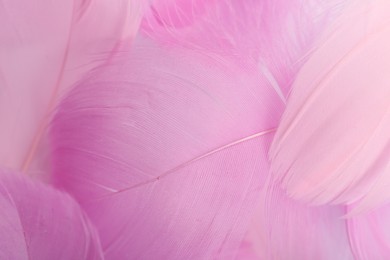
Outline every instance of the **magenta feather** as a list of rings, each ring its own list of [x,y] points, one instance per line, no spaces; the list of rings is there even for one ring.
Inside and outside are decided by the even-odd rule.
[[[267,79],[257,69],[257,58],[248,56],[245,44],[250,43],[255,51],[256,42],[240,39],[239,31],[225,32],[232,42],[222,39],[218,44],[227,48],[217,52],[217,46],[211,41],[197,43],[198,51],[183,44],[179,38],[170,36],[166,28],[168,41],[159,41],[162,32],[156,33],[152,40],[140,36],[131,52],[122,56],[113,64],[102,68],[76,87],[61,103],[52,125],[53,169],[57,184],[75,196],[99,229],[105,254],[108,259],[129,258],[156,259],[205,259],[218,257],[226,258],[225,251],[237,248],[245,232],[264,177],[262,167],[266,164],[264,142],[269,134],[277,124],[283,104]],[[210,12],[195,20],[200,24],[210,20],[218,10],[234,13],[239,12],[228,8],[233,1],[216,5],[212,2],[205,4]],[[206,26],[193,27],[186,37],[195,38],[200,35],[215,37]],[[256,8],[260,11],[257,1],[249,1],[243,8]],[[225,24],[215,20],[214,27],[223,31]],[[257,34],[256,27],[252,31],[242,32],[248,35]],[[255,10],[247,20],[254,19]]]
[[[134,48],[128,59],[106,67],[75,88],[61,104],[52,126],[53,146],[53,168],[57,184],[73,194],[85,209],[98,228],[101,235],[103,248],[108,259],[127,258],[166,258],[170,259],[207,258],[217,257],[224,247],[238,246],[255,203],[262,179],[261,175],[266,156],[263,141],[276,123],[278,110],[268,110],[268,97],[278,99],[271,86],[253,70],[243,70],[222,57],[216,58],[207,53],[194,53],[180,47],[172,51],[147,40],[141,40]],[[258,81],[265,83],[260,89]]]
[[[245,232],[268,171],[267,148],[284,106],[284,97],[298,67],[298,61],[307,51],[313,39],[312,30],[318,34],[332,12],[324,11],[321,15],[304,10],[300,1],[281,1],[274,5],[269,2],[249,1],[244,4],[235,1],[219,2],[197,2],[195,14],[197,19],[180,20],[180,11],[175,10],[177,16],[172,17],[170,5],[155,5],[143,23],[143,32],[129,53],[122,54],[110,64],[99,69],[75,87],[61,103],[52,124],[53,170],[56,184],[76,197],[99,230],[107,259],[128,258],[154,259],[159,258],[175,259],[192,258],[231,258],[224,253],[237,248]],[[307,26],[310,32],[295,41],[294,48],[279,43],[279,37],[285,37],[284,25],[295,19],[297,28],[303,27],[312,16],[323,17]],[[289,19],[282,15],[268,15],[273,6],[292,14]],[[288,72],[274,76],[272,70]],[[278,84],[279,80],[284,83],[282,89]],[[272,28],[276,28],[278,33],[272,34]],[[265,53],[276,53],[269,58]],[[291,61],[286,63],[286,55]]]
[[[388,162],[389,92],[386,80],[390,66],[388,15],[390,4],[385,0],[263,0],[191,0],[112,0],[78,0],[55,3],[47,1],[0,0],[0,148],[0,164],[13,170],[0,170],[0,259],[325,259],[386,259],[390,252],[387,222],[389,194]],[[26,173],[51,184],[44,184],[29,180],[21,173]]]

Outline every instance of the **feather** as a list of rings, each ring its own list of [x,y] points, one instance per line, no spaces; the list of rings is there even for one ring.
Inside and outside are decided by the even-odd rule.
[[[263,139],[271,132],[277,118],[278,110],[265,109],[269,106],[268,99],[278,97],[263,78],[264,87],[259,87],[257,74],[253,71],[245,71],[221,59],[183,49],[167,50],[146,39],[135,45],[129,57],[124,61],[109,66],[75,88],[62,102],[52,124],[53,172],[57,185],[68,191],[77,198],[99,230],[106,259],[130,258],[151,259],[205,259],[217,257],[220,250],[238,245],[245,231],[245,226],[257,197],[265,155],[263,149]]]
[[[193,259],[224,258],[226,251],[235,251],[244,235],[262,180],[262,168],[265,161],[263,142],[278,120],[282,103],[266,78],[262,77],[257,68],[256,60],[239,51],[237,45],[228,46],[235,53],[217,52],[215,47],[200,43],[197,49],[190,48],[172,38],[171,45],[159,40],[155,37],[140,36],[130,53],[120,55],[116,61],[93,74],[87,80],[76,86],[62,102],[52,123],[53,169],[56,184],[71,193],[81,204],[99,230],[106,259],[130,258],[149,259]],[[192,27],[195,35],[204,28]],[[210,1],[210,13],[215,12]],[[250,5],[256,1],[250,1],[243,6]],[[230,35],[238,40],[238,34]],[[243,58],[248,61],[235,62]]]
[[[354,208],[355,213],[375,207],[389,201],[390,195],[387,187],[390,181],[388,177],[389,166],[390,94],[388,79],[390,71],[390,31],[388,15],[390,4],[387,0],[360,1],[344,14],[322,45],[317,48],[300,72],[295,82],[284,114],[271,149],[272,171],[290,197],[315,204],[348,204],[357,202]]]
[[[346,260],[361,259],[355,258],[354,252],[351,250],[347,223],[342,217],[347,213],[345,207],[341,206],[318,206],[310,207],[303,203],[297,202],[286,196],[285,191],[276,184],[274,185],[269,185],[263,194],[265,203],[258,211],[259,220],[264,230],[265,236],[263,248],[264,259],[295,259],[308,260],[315,259],[324,260],[335,259]]]
[[[207,8],[211,6],[215,6],[217,4],[217,0],[194,0],[190,1],[184,0],[154,0],[151,5],[151,7],[146,13],[142,28],[148,30],[155,31],[156,27],[175,30],[181,30],[185,28],[191,28],[197,21],[202,20],[203,17],[207,15]],[[164,32],[161,34],[165,34]]]
[[[193,0],[191,9],[187,4],[190,1],[173,1],[156,0],[149,12],[145,15],[142,25],[142,31],[152,38],[168,45],[180,45],[196,50],[207,50],[227,56],[236,56],[242,60],[244,55],[245,60],[253,59],[257,62],[258,68],[270,82],[283,102],[288,93],[292,82],[298,69],[302,64],[314,39],[318,38],[322,30],[343,8],[348,1],[342,0],[334,0],[330,1],[314,0],[305,1],[299,0],[288,1],[284,0],[265,1],[251,0],[243,4],[239,1],[217,1]],[[182,16],[187,10],[191,10],[189,15]],[[193,18],[196,14],[198,19]],[[203,6],[207,3],[207,7]]]
[[[51,126],[54,183],[59,187],[70,192],[80,203],[99,230],[106,259],[130,258],[149,259],[206,259],[213,258],[230,259],[244,236],[253,210],[268,173],[267,151],[273,129],[277,126],[284,104],[283,96],[287,93],[287,87],[280,89],[277,81],[291,82],[305,48],[298,50],[294,46],[308,46],[323,25],[326,15],[308,12],[299,1],[279,1],[274,7],[271,1],[218,1],[195,1],[195,7],[194,16],[182,21],[180,13],[189,7],[168,2],[168,8],[157,0],[143,22],[142,33],[129,53],[121,53],[109,64],[100,68],[79,84],[62,100]],[[290,49],[279,43],[284,34],[285,25],[296,18],[296,30],[314,17],[323,17],[312,23],[312,31],[300,39],[295,38]],[[279,6],[288,17],[269,12]],[[267,52],[281,55],[268,58]],[[291,62],[284,62],[287,56]],[[272,34],[273,27],[277,33]]]
[[[280,89],[278,81],[291,82],[305,48],[322,27],[328,15],[308,12],[299,1],[279,1],[274,5],[269,1],[219,1],[195,1],[193,17],[181,18],[180,13],[190,9],[183,1],[177,5],[173,2],[164,3],[156,1],[143,22],[142,33],[129,53],[121,53],[109,64],[98,69],[77,85],[61,102],[51,126],[54,183],[59,187],[70,192],[80,203],[98,229],[106,259],[130,258],[149,259],[207,259],[211,258],[230,259],[244,236],[253,210],[268,173],[267,151],[273,129],[277,125],[284,106],[284,96],[289,88]],[[308,34],[290,41],[293,47],[288,48],[279,43],[285,34],[284,27],[293,20],[296,31],[315,17],[323,17],[311,23],[312,29]],[[289,17],[269,11],[278,7]],[[266,53],[279,54],[270,57]],[[284,62],[287,56],[291,62]]]
[[[361,214],[358,216],[354,216],[347,219],[349,236],[350,236],[351,246],[355,256],[355,259],[367,260],[374,259],[388,259],[390,252],[390,225],[389,227],[390,208],[388,204],[387,205],[379,208],[372,212]],[[353,206],[348,207],[348,211],[353,211]]]
[[[345,260],[360,259],[355,257],[355,253],[350,246],[350,240],[349,223],[342,217],[348,213],[345,206],[309,206],[305,204],[294,200],[288,197],[278,183],[268,180],[261,192],[259,202],[251,221],[250,227],[240,249],[240,254],[244,257],[236,259],[257,259],[267,260],[271,259],[296,260],[294,259],[307,260],[315,259],[324,260],[332,259]],[[357,239],[362,239],[363,237],[356,236]]]
[[[47,123],[58,99],[72,85],[91,69],[107,61],[112,53],[130,38],[134,37],[146,1],[115,0],[109,2],[102,0],[47,1],[0,0],[0,63],[0,142],[5,149],[0,149],[0,163],[4,166],[24,171],[41,170],[46,167],[37,162],[41,156],[45,156],[45,142],[40,142],[44,135]]]
[[[98,236],[95,230],[87,219],[77,203],[67,194],[57,191],[45,185],[23,178],[8,170],[2,169],[0,173],[0,207],[1,211],[0,220],[0,259],[21,259],[38,260],[67,259],[103,259],[102,253]]]

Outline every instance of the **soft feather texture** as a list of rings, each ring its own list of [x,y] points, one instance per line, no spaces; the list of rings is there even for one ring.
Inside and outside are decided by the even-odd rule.
[[[238,245],[243,235],[261,184],[263,164],[266,164],[263,139],[276,123],[278,110],[269,108],[268,98],[279,100],[271,86],[254,71],[245,71],[231,63],[227,66],[225,60],[217,60],[204,54],[177,48],[171,51],[145,40],[134,47],[126,61],[107,67],[73,90],[67,98],[63,100],[52,126],[53,150],[53,169],[57,184],[72,193],[78,200],[98,227],[107,259],[129,258],[152,259],[205,259],[217,257],[219,252]]]
[[[303,203],[295,201],[287,196],[285,192],[278,183],[269,182],[265,184],[260,196],[260,200],[255,213],[252,217],[251,225],[240,249],[240,253],[238,259],[245,259],[268,260],[275,259],[292,260],[299,259],[304,260],[319,259],[326,260],[333,259],[344,260],[361,259],[359,258],[354,258],[355,253],[350,247],[350,240],[349,223],[342,217],[348,213],[345,206],[309,206]],[[361,240],[365,240],[363,232],[356,235],[354,239]],[[368,244],[364,249],[373,254],[376,249],[371,249]]]
[[[264,259],[303,260],[310,260],[312,259],[325,260],[335,259],[340,260],[350,260],[354,259],[354,252],[350,249],[348,227],[346,221],[342,218],[346,213],[345,207],[339,206],[330,206],[310,207],[303,203],[296,202],[287,196],[284,191],[279,185],[269,184],[263,194],[265,203],[259,210],[258,217],[263,229],[256,231],[266,237],[262,242],[262,246]]]
[[[315,204],[323,204],[332,203],[336,204],[357,202],[354,206],[354,212],[370,209],[389,201],[390,195],[388,187],[390,180],[388,173],[390,169],[389,164],[390,98],[389,78],[390,72],[390,34],[388,14],[390,10],[389,1],[373,0],[360,2],[344,15],[327,39],[318,48],[303,68],[294,84],[292,93],[288,100],[287,108],[275,138],[270,155],[272,159],[272,169],[276,179],[282,180],[282,185],[291,197]]]
[[[65,260],[70,259],[81,259],[92,260],[103,259],[103,255],[101,249],[99,239],[97,233],[85,216],[77,203],[68,195],[39,183],[33,182],[14,173],[3,169],[0,172],[0,232],[1,236],[0,241],[0,259],[52,260],[53,259]]]
[[[44,141],[41,140],[54,107],[58,99],[69,87],[82,78],[85,73],[107,61],[115,50],[128,41],[136,33],[146,0],[115,0],[111,1],[101,0],[86,0],[55,1],[39,0],[34,1],[16,0],[0,0],[0,97],[0,143],[9,149],[0,149],[0,163],[5,166],[24,171],[41,171],[46,170],[47,154]]]
[[[147,14],[146,12],[142,25],[142,31],[152,38],[168,45],[177,45],[184,46],[195,51],[211,50],[215,53],[237,58],[240,62],[250,60],[255,61],[259,69],[272,85],[282,101],[285,100],[297,72],[309,53],[308,49],[324,28],[343,8],[348,1],[344,0],[334,0],[330,1],[318,0],[270,0],[262,1],[256,0],[242,1],[232,0],[228,1],[200,0],[187,1],[183,0],[156,0]],[[187,11],[191,15],[183,15]]]
[[[350,247],[350,234],[347,221],[342,218],[347,212],[344,207],[338,206],[331,206],[311,207],[288,198],[280,187],[270,186],[262,196],[259,204],[245,238],[242,243],[239,253],[236,259],[254,260],[287,259],[285,260],[305,259],[309,260],[314,259],[322,259],[324,260],[335,259],[349,260],[361,258],[354,258],[355,252]],[[355,235],[354,239],[358,240],[361,244],[367,242],[365,238],[366,234],[362,232]],[[372,247],[368,244],[364,245],[364,250],[375,256],[377,248]],[[377,243],[376,240],[369,243]],[[368,221],[364,223],[367,225]]]
[[[0,175],[0,233],[10,235],[0,240],[0,258],[27,259],[102,259],[149,259],[232,259],[246,232],[237,257],[243,259],[383,259],[388,256],[387,207],[371,213],[353,216],[357,212],[375,207],[388,201],[390,195],[387,190],[389,107],[390,93],[383,78],[388,77],[389,57],[388,3],[384,0],[361,1],[339,21],[329,37],[320,43],[298,77],[271,154],[274,175],[269,178],[267,152],[293,80],[300,66],[311,54],[308,49],[329,21],[333,19],[346,1],[298,0],[249,1],[155,0],[142,23],[142,32],[133,48],[130,44],[148,1],[77,1],[55,4],[40,0],[32,6],[27,2],[2,0],[0,4],[0,18],[5,26],[0,29],[0,143],[10,150],[1,149],[0,163],[27,171],[46,168],[47,158],[40,162],[38,157],[45,156],[45,128],[54,106],[64,93],[70,91],[60,103],[51,127],[52,164],[55,184],[75,197],[96,226],[102,241],[102,250],[94,229],[73,200],[66,194],[26,180],[5,175]],[[295,198],[317,204],[358,202],[350,206],[331,206],[309,207]],[[347,124],[354,126],[349,132],[345,131]],[[250,217],[253,222],[247,234]],[[75,89],[68,88],[77,81]],[[341,219],[345,213],[352,217]]]
[[[80,202],[99,229],[105,254],[108,259],[127,258],[156,259],[200,259],[216,258],[229,259],[225,251],[235,251],[244,234],[264,176],[262,168],[266,163],[263,140],[277,124],[283,103],[267,79],[258,70],[256,57],[248,57],[241,45],[229,45],[223,53],[206,43],[195,49],[182,46],[173,37],[172,44],[161,43],[139,37],[136,47],[112,65],[103,68],[73,90],[62,102],[52,125],[53,169],[57,185],[71,192]],[[192,27],[193,33],[207,35],[207,27]],[[255,7],[256,1],[249,1],[244,8]],[[236,34],[230,34],[237,41],[245,42]],[[215,9],[210,1],[209,9],[212,15]],[[221,2],[218,8],[222,8],[225,4]],[[258,33],[245,31],[244,34]]]
[[[382,260],[388,259],[390,254],[390,227],[389,223],[390,211],[390,206],[387,205],[372,212],[358,215],[347,219],[348,231],[351,243],[351,247],[355,255],[355,259],[364,260],[369,260],[373,259]],[[351,211],[351,208],[347,209]]]
[[[174,7],[177,17],[171,18],[170,10],[155,4],[143,23],[144,37],[139,37],[136,46],[127,54],[122,54],[111,64],[101,68],[75,87],[61,103],[52,124],[53,171],[56,184],[76,197],[98,228],[107,259],[128,258],[151,259],[187,259],[232,258],[243,236],[268,172],[266,153],[271,133],[278,122],[284,106],[284,97],[298,67],[299,60],[313,39],[312,32],[289,41],[294,47],[289,48],[279,42],[285,35],[284,26],[295,20],[294,29],[306,26],[318,34],[330,12],[325,12],[320,1],[312,9],[324,11],[311,13],[300,1],[254,1],[241,2],[237,1],[209,2],[195,1],[204,7],[195,7],[194,16],[182,22],[176,7],[185,8],[180,5]],[[272,13],[278,7],[282,8],[289,17]],[[267,51],[281,56],[266,56]],[[162,23],[164,15],[170,22]],[[284,82],[282,90],[278,81]],[[315,17],[320,19],[308,24]]]

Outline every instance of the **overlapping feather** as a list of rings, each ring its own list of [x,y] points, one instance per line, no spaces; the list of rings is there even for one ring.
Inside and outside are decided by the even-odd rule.
[[[389,220],[389,205],[386,205],[368,213],[360,214],[357,216],[351,217],[347,219],[348,234],[350,238],[351,247],[354,253],[355,259],[360,259],[364,260],[375,259],[381,260],[387,259],[390,254],[390,228],[388,218]],[[348,210],[353,209],[350,206]]]
[[[66,194],[27,180],[1,175],[0,180],[1,233],[10,232],[10,237],[0,240],[1,257],[30,259],[232,259],[245,235],[238,257],[249,259],[385,259],[388,254],[386,207],[370,214],[353,215],[388,202],[388,108],[390,98],[386,79],[390,65],[388,18],[389,4],[384,0],[359,1],[338,22],[328,38],[323,40],[300,72],[290,97],[286,97],[300,65],[311,55],[309,49],[326,26],[348,1],[295,0],[259,1],[210,1],[154,0],[142,23],[142,30],[134,45],[130,45],[148,1],[73,1],[57,4],[41,0],[32,4],[18,1],[0,1],[0,12],[5,25],[0,30],[0,143],[9,149],[0,149],[0,163],[23,171],[46,170],[50,157],[55,185],[75,197],[96,227],[101,241],[80,208]],[[269,177],[268,148],[287,99],[287,108],[271,151],[273,176]],[[50,154],[46,154],[46,127],[57,101],[61,100],[51,125]],[[293,199],[326,206],[310,207]],[[333,204],[354,204],[348,207],[326,205]],[[52,246],[42,246],[50,239]],[[58,240],[66,242],[60,248]],[[345,213],[352,217],[341,219]]]
[[[389,155],[388,145],[389,139],[389,111],[390,101],[389,82],[389,43],[390,37],[388,13],[390,5],[387,1],[357,1],[341,18],[329,32],[328,36],[312,55],[299,74],[287,103],[287,108],[271,149],[272,171],[276,180],[290,197],[312,204],[346,204],[344,212],[346,228],[354,259],[386,259],[389,255],[387,207],[389,200],[388,189],[389,177],[388,173]]]
[[[291,197],[316,204],[334,203],[334,204],[358,202],[359,210],[369,209],[389,201],[389,196],[387,186],[390,180],[388,176],[389,159],[388,137],[390,122],[389,114],[390,100],[389,76],[390,62],[390,35],[388,13],[390,6],[387,1],[376,0],[360,3],[343,16],[332,34],[305,65],[295,83],[282,121],[275,138],[271,153],[273,171]]]
[[[53,1],[39,0],[35,1],[13,0],[1,0],[0,5],[0,126],[0,144],[8,149],[0,149],[0,162],[4,166],[24,171],[47,171],[48,154],[45,149],[46,144],[45,140],[41,141],[54,108],[58,100],[72,85],[83,77],[85,73],[97,66],[106,62],[117,49],[135,35],[147,1],[129,0],[116,0],[108,2],[104,0],[91,0]]]
[[[54,259],[103,259],[103,255],[97,233],[84,214],[75,200],[68,195],[45,185],[31,181],[8,170],[0,169],[0,206],[1,210],[0,219],[0,259],[6,259],[31,260]]]
[[[269,82],[258,70],[256,57],[249,57],[242,45],[248,43],[254,50],[256,42],[241,37],[236,33],[225,33],[235,42],[229,42],[220,34],[221,42],[193,43],[200,47],[194,49],[180,44],[180,38],[171,38],[170,44],[157,38],[141,36],[129,54],[123,55],[111,65],[105,67],[78,86],[62,102],[53,123],[52,131],[54,175],[59,186],[71,192],[80,202],[99,229],[105,254],[108,259],[127,258],[157,259],[162,258],[172,259],[226,258],[225,251],[237,248],[244,234],[263,179],[262,168],[266,163],[263,140],[277,123],[282,103]],[[225,25],[214,16],[218,10],[236,12],[227,8],[233,1],[226,3],[203,3],[208,12],[193,22],[200,24],[213,21],[222,33]],[[190,27],[189,36],[182,32],[183,40],[198,34],[216,36],[207,33],[207,26]],[[250,1],[242,7],[260,9],[258,1]],[[228,47],[219,52],[214,44]],[[258,34],[247,29],[245,35]]]
[[[128,258],[155,259],[179,259],[216,258],[226,248],[237,247],[244,233],[262,181],[262,170],[266,156],[263,149],[263,138],[269,134],[278,117],[274,115],[278,110],[268,109],[267,97],[279,99],[265,79],[261,79],[255,70],[245,70],[224,59],[209,57],[213,53],[196,53],[180,48],[171,49],[164,48],[149,40],[139,40],[126,60],[106,67],[75,88],[61,104],[52,126],[53,154],[53,167],[57,184],[75,196],[98,227],[107,259]],[[264,87],[259,87],[259,82],[264,82]]]
[[[256,1],[242,3],[237,1],[215,2],[196,1],[192,17],[181,18],[180,14],[186,6],[157,2],[144,20],[143,33],[128,54],[121,54],[112,64],[102,67],[73,89],[61,103],[52,125],[53,163],[56,184],[74,195],[99,229],[105,254],[108,259],[124,258],[160,259],[232,258],[245,232],[258,197],[268,173],[267,144],[284,108],[284,97],[298,67],[299,59],[307,52],[309,44],[333,12],[320,2],[305,11],[300,1],[280,1],[276,3]],[[285,24],[291,24],[291,18],[298,29],[306,25],[310,30],[305,35],[288,38],[283,30]],[[286,9],[287,17],[271,13],[272,8]],[[287,47],[278,41],[286,36],[294,47]],[[339,223],[336,215],[332,215],[330,222]],[[318,10],[324,13],[312,13],[308,10]],[[322,17],[315,22],[307,22]],[[274,35],[272,29],[279,30]]]

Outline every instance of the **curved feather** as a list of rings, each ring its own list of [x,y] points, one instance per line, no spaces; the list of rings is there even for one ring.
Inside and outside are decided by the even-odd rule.
[[[246,71],[222,59],[215,59],[212,54],[194,52],[183,49],[170,50],[145,40],[133,47],[132,54],[123,61],[109,66],[78,86],[63,100],[52,124],[53,169],[57,185],[67,190],[76,197],[98,228],[107,259],[129,258],[152,259],[207,259],[223,255],[225,247],[230,250],[239,245],[262,181],[262,169],[264,162],[263,137],[270,133],[278,118],[278,108],[268,109],[270,101],[276,98],[275,105],[279,99],[267,82],[259,77],[256,71]],[[259,82],[265,83],[259,88]]]
[[[330,1],[316,0],[303,1],[299,0],[276,0],[270,1],[248,0],[243,5],[241,1],[213,1],[197,0],[191,1],[173,0],[169,1],[155,0],[151,9],[145,16],[142,25],[142,31],[152,38],[168,45],[177,45],[184,46],[197,51],[207,50],[242,60],[254,60],[258,65],[258,69],[267,77],[282,101],[285,100],[297,71],[305,60],[312,43],[318,37],[325,26],[342,10],[344,5],[350,1],[343,0],[334,0]],[[191,6],[187,3],[191,2]]]
[[[45,156],[45,142],[41,142],[49,119],[58,98],[87,72],[93,68],[104,63],[121,44],[132,38],[137,30],[143,7],[145,1],[116,0],[112,1],[98,0],[47,1],[0,0],[0,63],[0,142],[5,149],[0,149],[0,161],[2,165],[23,171],[32,170],[42,170],[45,166],[41,165],[40,157]]]
[[[387,259],[390,254],[390,227],[389,225],[390,209],[388,204],[371,212],[362,214],[347,219],[348,223],[348,229],[352,248],[357,259],[365,260],[374,259]],[[353,211],[353,207],[349,207],[349,211]]]
[[[309,206],[305,204],[289,198],[279,184],[268,180],[264,186],[247,234],[241,246],[239,256],[244,257],[236,259],[262,259],[267,260],[276,259],[290,260],[300,259],[304,260],[319,259],[325,260],[332,259],[344,260],[361,259],[356,257],[356,253],[351,246],[350,241],[351,237],[350,224],[347,220],[343,218],[348,212],[345,206]],[[363,231],[354,238],[358,240],[365,240]],[[365,250],[370,250],[368,244]],[[375,248],[371,251],[374,252]]]
[[[245,48],[241,53],[239,45],[230,45],[230,51],[217,52],[211,45],[199,43],[196,49],[181,45],[179,39],[167,44],[158,40],[157,33],[150,36],[153,40],[140,38],[129,54],[122,54],[115,63],[103,68],[77,87],[62,102],[52,125],[53,169],[57,185],[71,192],[86,210],[99,230],[107,259],[128,258],[155,259],[190,259],[225,258],[227,251],[234,252],[246,231],[246,227],[263,178],[262,166],[265,162],[263,139],[277,123],[283,104],[266,77],[259,72],[256,59],[247,56]],[[194,35],[201,34],[208,27],[191,27]],[[238,34],[229,34],[231,38],[241,41]],[[221,22],[221,39],[225,27]],[[244,16],[237,14],[235,22]],[[256,2],[249,1],[245,8]],[[210,3],[211,14],[215,11]]]
[[[219,1],[195,1],[206,6],[191,19],[181,22],[178,13],[174,21],[169,20],[171,10],[162,10],[156,3],[144,21],[143,34],[130,52],[118,55],[115,61],[97,71],[75,87],[61,103],[52,124],[53,171],[56,184],[76,197],[99,229],[105,254],[108,259],[127,258],[154,259],[186,259],[231,258],[244,235],[256,201],[268,172],[266,153],[272,130],[278,123],[288,88],[284,83],[280,89],[279,81],[291,82],[303,52],[279,43],[284,35],[285,25],[296,19],[296,29],[321,13],[309,13],[299,1],[280,1],[274,6],[271,1]],[[302,48],[312,41],[313,33],[318,31],[313,29],[305,37],[288,41]],[[288,17],[270,11],[278,5]],[[323,17],[313,24],[313,28],[321,27]],[[170,22],[160,22],[164,14]],[[271,28],[277,28],[274,35]],[[291,60],[285,63],[286,56]]]
[[[145,15],[144,22],[142,28],[148,30],[155,31],[156,27],[166,28],[165,29],[169,28],[173,30],[187,28],[191,28],[197,21],[202,20],[203,17],[207,15],[208,10],[207,9],[211,7],[215,7],[219,2],[216,0],[194,0],[190,1],[184,0],[154,0],[151,5],[151,7]]]
[[[280,188],[280,185],[269,185],[264,195],[265,204],[258,211],[258,215],[261,216],[263,231],[266,234],[263,247],[265,256],[264,259],[279,259],[292,260],[299,259],[306,260],[317,259],[326,260],[331,259],[346,260],[361,259],[356,257],[350,246],[350,240],[347,223],[343,217],[347,212],[344,206],[316,206],[310,207],[303,203],[297,202],[287,196],[284,190]]]
[[[387,187],[390,180],[388,176],[389,162],[390,92],[388,80],[390,71],[390,31],[388,15],[390,5],[388,1],[374,0],[358,2],[338,23],[329,38],[316,50],[300,72],[288,101],[287,108],[275,138],[270,155],[272,160],[272,171],[291,197],[316,204],[336,203],[350,203],[359,201],[360,206],[355,207],[356,212],[377,206],[389,200],[390,196]]]
[[[33,182],[25,178],[20,177],[7,170],[1,170],[0,175],[0,206],[1,210],[0,219],[0,259],[7,259],[45,260],[58,259],[89,259],[87,260],[103,259],[103,257],[98,236],[96,232],[76,202],[70,196],[39,183]]]

